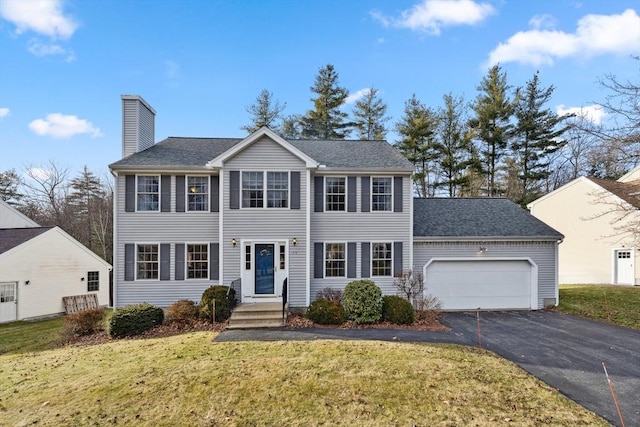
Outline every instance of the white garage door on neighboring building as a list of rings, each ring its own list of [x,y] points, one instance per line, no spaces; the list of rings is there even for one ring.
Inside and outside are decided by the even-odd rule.
[[[528,260],[505,260],[476,259],[472,260],[433,260],[425,266],[423,271],[427,292],[439,298],[443,310],[507,309],[532,309],[532,300],[537,301],[532,296],[533,289],[537,289],[534,283],[537,279],[534,266]]]

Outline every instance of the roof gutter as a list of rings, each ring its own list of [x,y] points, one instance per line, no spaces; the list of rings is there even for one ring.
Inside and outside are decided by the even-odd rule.
[[[564,236],[560,235],[561,236],[510,236],[506,237],[500,236],[484,236],[486,237],[478,236],[414,236],[414,242],[443,242],[447,241],[466,242],[496,242],[519,241],[558,241],[562,242],[564,240]]]

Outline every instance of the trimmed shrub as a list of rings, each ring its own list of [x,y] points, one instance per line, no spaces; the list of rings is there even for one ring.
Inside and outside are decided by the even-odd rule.
[[[64,334],[67,336],[81,336],[88,335],[105,328],[105,310],[101,308],[89,309],[75,313],[69,314],[64,317]]]
[[[221,322],[226,321],[230,316],[232,310],[236,303],[235,296],[235,290],[226,286],[217,285],[207,288],[203,293],[200,304],[200,315],[206,320],[211,321],[212,317],[211,309],[213,300],[215,299],[215,322]]]
[[[146,303],[141,304],[126,306],[115,310],[109,322],[109,334],[113,337],[117,338],[141,334],[155,326],[163,323],[164,315],[162,308]]]
[[[356,280],[347,284],[342,295],[342,301],[346,317],[358,324],[369,324],[378,322],[381,318],[382,314],[382,294],[380,289],[372,280]]]
[[[408,325],[414,323],[416,318],[416,314],[414,309],[410,302],[400,296],[383,296],[383,320],[396,324]]]
[[[345,314],[343,306],[338,301],[323,299],[317,299],[310,304],[306,312],[306,317],[312,321],[319,324],[329,324],[333,325],[342,324],[345,320]]]
[[[317,299],[322,299],[332,301],[336,301],[341,302],[342,298],[342,292],[340,289],[336,289],[328,287],[326,287],[317,293]]]
[[[174,303],[167,308],[165,316],[166,320],[170,322],[179,322],[186,323],[198,319],[199,313],[197,305],[193,301],[184,299],[183,300],[179,300]]]

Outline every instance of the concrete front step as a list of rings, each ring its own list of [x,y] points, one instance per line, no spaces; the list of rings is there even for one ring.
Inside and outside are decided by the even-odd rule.
[[[255,303],[253,304],[242,304],[234,309],[229,320],[228,329],[261,328],[281,327],[284,326],[288,307],[285,308],[285,320],[282,316],[282,303]]]

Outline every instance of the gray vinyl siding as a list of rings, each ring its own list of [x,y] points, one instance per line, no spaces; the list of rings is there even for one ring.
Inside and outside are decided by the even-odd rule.
[[[546,241],[507,241],[505,242],[482,242],[487,249],[482,258],[530,258],[538,267],[538,307],[533,307],[539,309],[544,308],[544,298],[556,299],[556,293],[556,242]],[[414,260],[413,271],[422,273],[424,265],[432,258],[478,258],[480,242],[425,242],[415,241],[414,246]],[[430,284],[426,283],[427,289]]]
[[[361,176],[385,176],[385,174],[369,173],[360,175],[355,181],[357,186],[356,199],[357,212],[311,212],[311,260],[312,266],[316,257],[313,243],[320,242],[354,242],[356,252],[355,256],[356,278],[361,278],[363,273],[362,254],[362,242],[383,242],[402,243],[402,269],[409,269],[411,256],[411,216],[412,206],[411,187],[412,183],[410,175],[403,175],[402,190],[402,212],[362,212],[363,200],[362,181]],[[341,289],[354,278],[315,278],[312,274],[310,287],[311,301],[315,300],[317,293],[325,287]],[[381,289],[384,294],[396,294],[397,291],[393,284],[393,277],[370,277]],[[353,176],[353,174],[326,174],[326,176]],[[370,266],[365,266],[364,271],[370,270]],[[314,191],[314,180],[312,179],[312,191]],[[347,199],[347,204],[353,203]],[[393,244],[394,249],[399,245]],[[349,245],[352,250],[354,245]],[[349,194],[348,199],[353,196]]]
[[[188,298],[198,302],[205,288],[219,283],[218,280],[205,279],[201,280],[176,280],[176,258],[175,243],[219,243],[219,213],[206,211],[202,212],[176,212],[176,177],[171,175],[171,201],[170,212],[125,212],[125,176],[121,175],[116,178],[117,212],[114,226],[116,235],[114,282],[116,288],[114,305],[118,307],[145,302],[165,307],[180,299]],[[148,243],[170,246],[170,254],[168,262],[169,280],[145,281],[125,281],[125,244]],[[178,176],[186,173],[177,173]]]
[[[289,245],[289,267],[288,276],[289,302],[291,307],[306,307],[306,259],[305,254],[309,247],[306,237],[307,182],[304,162],[267,137],[257,141],[226,162],[224,166],[223,187],[224,233],[220,248],[223,253],[223,261],[224,283],[227,284],[241,277],[241,241],[262,239],[285,240],[290,242],[293,237],[297,237],[297,246]],[[231,170],[236,171],[300,171],[300,209],[240,208],[230,210],[230,174]],[[234,248],[230,242],[233,237],[239,244]]]
[[[135,153],[151,147],[154,143],[154,113],[145,106],[141,101],[134,99],[123,99],[123,158]]]

